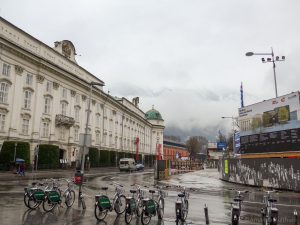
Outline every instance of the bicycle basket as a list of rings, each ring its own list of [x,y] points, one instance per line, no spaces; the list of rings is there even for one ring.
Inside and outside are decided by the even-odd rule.
[[[60,200],[60,194],[56,191],[50,191],[48,194],[48,199],[52,202],[59,202]]]
[[[98,202],[99,206],[103,209],[109,209],[111,208],[111,204],[109,198],[106,196],[99,196],[98,198]]]
[[[36,190],[33,194],[34,198],[39,201],[40,201],[44,200],[45,196],[45,195],[44,191],[40,190]]]
[[[155,214],[156,206],[155,202],[153,202],[155,201],[151,199],[147,202],[146,207],[146,212],[149,214]]]

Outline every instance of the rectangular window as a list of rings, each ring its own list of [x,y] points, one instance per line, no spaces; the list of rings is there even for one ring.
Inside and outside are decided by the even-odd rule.
[[[78,104],[80,104],[80,95],[78,93],[75,98],[75,102]]]
[[[100,132],[96,132],[96,144],[99,145],[100,143]]]
[[[31,91],[27,90],[24,92],[24,108],[26,109],[30,109],[31,103],[31,95],[32,95]]]
[[[7,83],[3,82],[0,84],[0,103],[7,103],[8,93],[8,89],[9,87]]]
[[[64,140],[65,138],[65,131],[64,127],[61,127],[59,131],[60,132],[59,136],[61,140]]]
[[[62,97],[66,99],[67,97],[67,90],[68,89],[64,88],[62,90]]]
[[[10,74],[11,66],[7,64],[4,63],[3,66],[2,74],[5,76],[10,76]]]
[[[27,74],[26,79],[26,85],[32,86],[33,80],[33,75],[31,74]]]
[[[49,114],[50,114],[50,110],[51,98],[49,97],[45,97],[45,98],[44,113]]]
[[[100,115],[98,113],[96,116],[96,127],[100,127]]]
[[[76,128],[74,130],[74,139],[75,141],[79,141],[79,130],[80,129]]]
[[[42,125],[42,137],[48,137],[49,135],[49,122],[43,122]]]
[[[28,135],[29,125],[29,119],[23,119],[22,128],[22,134],[27,135]]]
[[[2,114],[1,112],[0,117],[0,131],[4,131],[5,129],[5,124],[6,114]]]
[[[75,109],[75,121],[78,122],[79,122],[80,112],[80,110],[77,106]]]
[[[47,93],[51,93],[52,91],[52,82],[51,81],[47,81],[46,84],[46,91]]]
[[[62,102],[61,105],[61,113],[62,115],[66,115],[67,109],[67,103],[66,102]]]

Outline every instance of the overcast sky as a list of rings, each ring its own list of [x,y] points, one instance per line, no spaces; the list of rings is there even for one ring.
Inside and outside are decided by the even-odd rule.
[[[262,64],[259,56],[246,57],[245,53],[249,51],[269,53],[272,46],[276,55],[286,55],[286,61],[277,63],[277,71],[278,94],[282,95],[299,90],[300,78],[300,0],[212,0],[208,1],[198,0],[78,0],[67,1],[57,0],[46,1],[32,0],[21,1],[13,0],[1,0],[0,15],[4,18],[53,48],[55,41],[70,40],[75,46],[78,55],[76,59],[80,65],[98,77],[106,83],[104,90],[114,96],[125,97],[130,100],[135,96],[140,96],[140,108],[144,111],[151,109],[152,105],[161,112],[168,134],[201,135],[207,136],[212,141],[220,129],[224,133],[231,130],[231,120],[221,120],[221,116],[236,116],[240,105],[240,83],[243,82],[245,105],[275,97],[272,63]]]

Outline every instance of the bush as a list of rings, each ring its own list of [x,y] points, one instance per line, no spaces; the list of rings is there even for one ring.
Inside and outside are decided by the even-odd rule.
[[[0,155],[0,164],[8,165],[10,161],[11,162],[14,161],[15,143],[17,143],[16,152],[16,158],[20,158],[25,160],[26,165],[30,164],[30,146],[28,142],[21,142],[9,141],[5,141],[3,144],[2,149]]]
[[[41,144],[43,145],[39,145],[38,163],[38,167],[41,169],[52,169],[59,168],[59,147],[55,145],[51,145]]]
[[[100,154],[98,153],[100,153],[99,149],[95,148],[89,148],[89,158],[91,167],[98,167],[99,165],[100,158]]]

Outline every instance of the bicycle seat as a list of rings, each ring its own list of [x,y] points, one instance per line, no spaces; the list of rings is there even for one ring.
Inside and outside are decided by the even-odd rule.
[[[185,196],[185,194],[184,193],[180,193],[179,192],[178,197],[182,197],[181,198]]]
[[[155,190],[149,190],[149,193],[155,193]]]
[[[269,202],[273,202],[273,203],[278,201],[275,199],[268,199]]]
[[[132,189],[131,188],[130,193],[136,193],[137,191]]]
[[[242,199],[240,198],[234,198],[233,200],[236,202],[242,202]]]
[[[101,190],[108,190],[108,187],[101,187]]]

